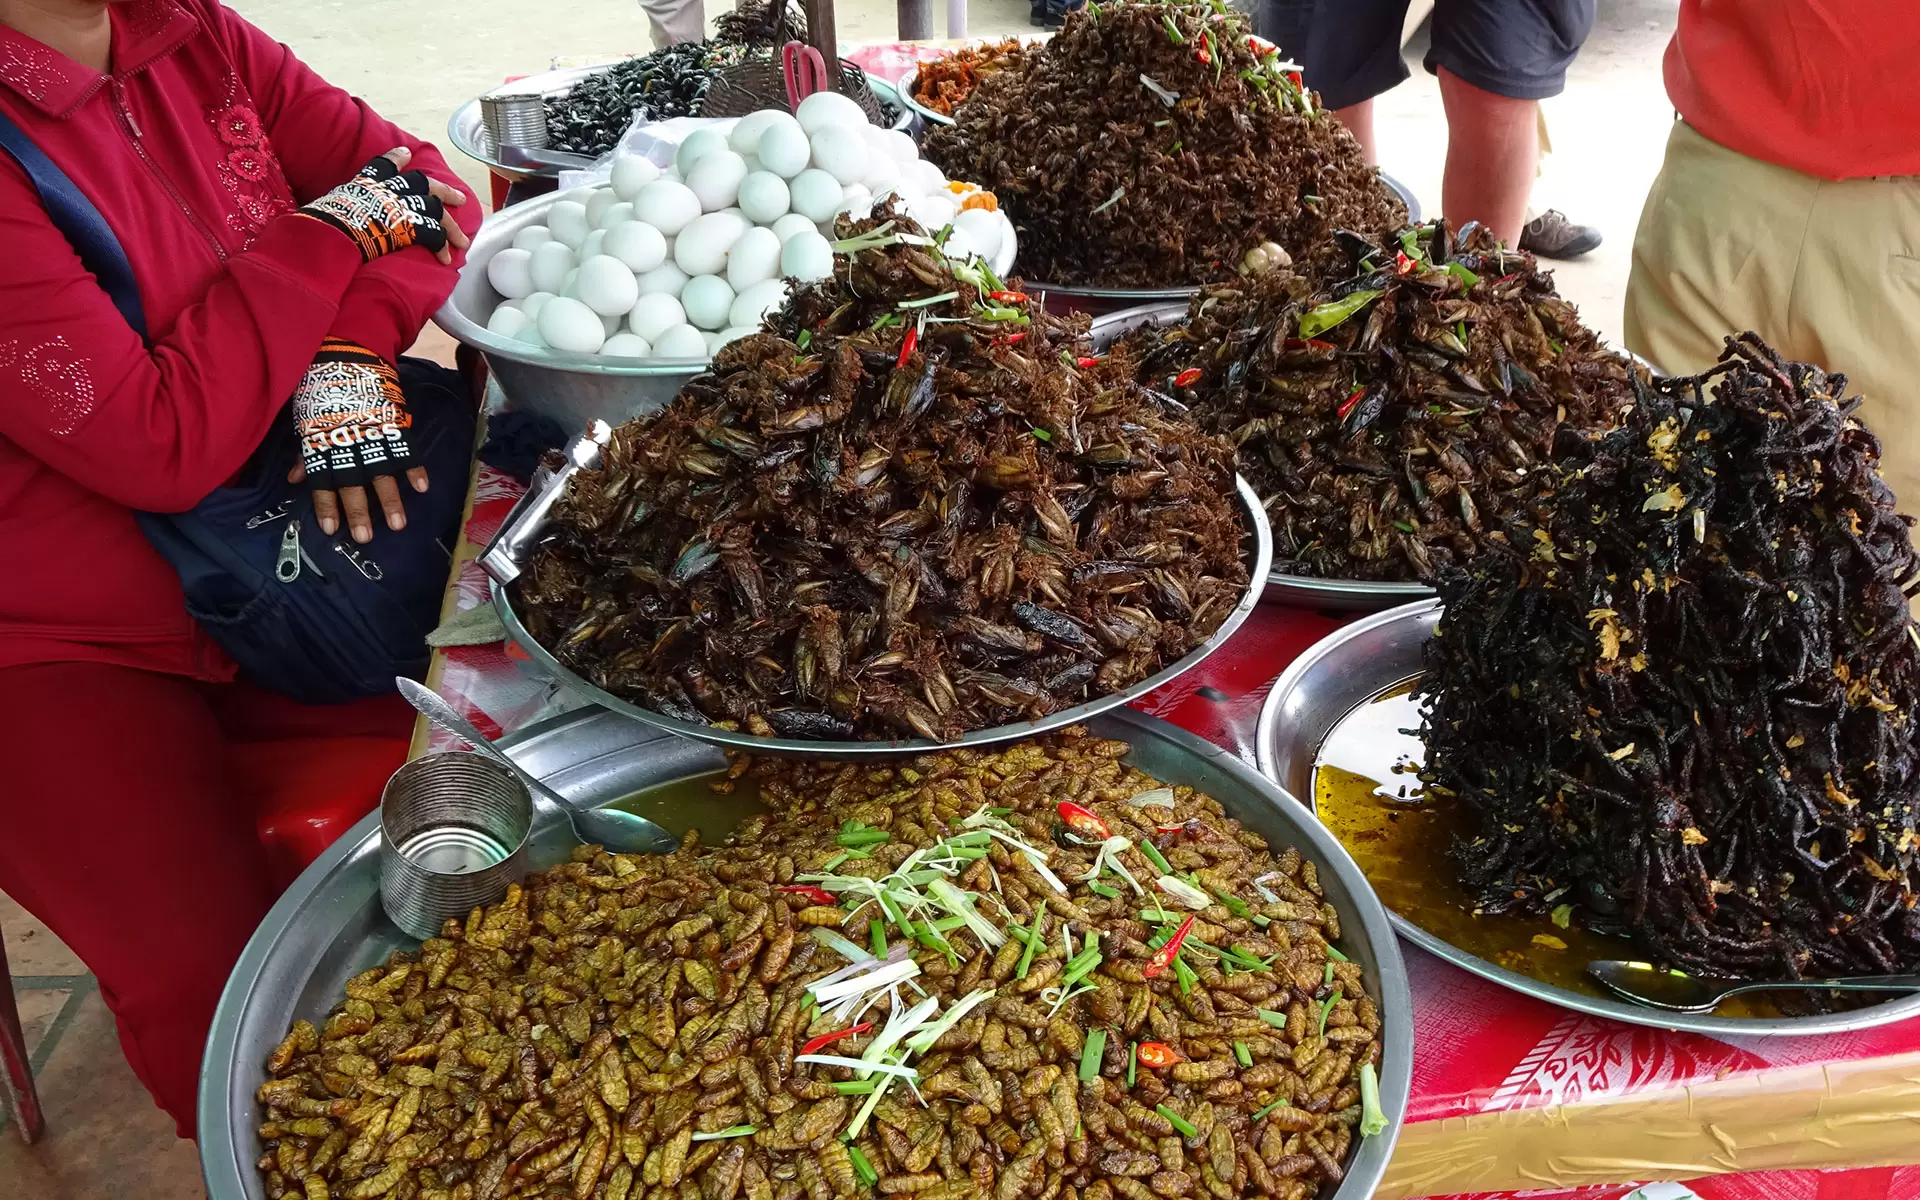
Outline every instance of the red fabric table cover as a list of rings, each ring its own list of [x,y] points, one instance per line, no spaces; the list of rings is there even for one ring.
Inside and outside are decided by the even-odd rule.
[[[1500,988],[1404,944],[1414,997],[1417,1051],[1407,1123],[1381,1197],[1411,1197],[1447,1191],[1481,1200],[1521,1195],[1549,1200],[1615,1200],[1632,1191],[1631,1183],[1761,1167],[1920,1161],[1920,1020],[1858,1033],[1811,1038],[1717,1038],[1653,1030],[1569,1012]],[[1192,672],[1137,704],[1253,761],[1252,730],[1268,686],[1293,657],[1341,623],[1340,617],[1262,605],[1228,645]],[[452,648],[437,655],[432,680],[440,693],[492,737],[552,713],[553,689],[497,645]],[[1701,1178],[1689,1185],[1708,1200],[1918,1200],[1920,1166],[1855,1170],[1788,1170]],[[474,559],[522,491],[514,481],[484,465],[477,471],[472,506],[446,612],[485,603],[485,576]],[[1614,1150],[1580,1161],[1581,1140],[1562,1144],[1589,1114],[1615,1123],[1626,1117],[1631,1138],[1645,1141],[1630,1161]],[[1749,1128],[1715,1116],[1718,1097],[1744,1087],[1779,1105],[1779,1118]],[[1457,1188],[1527,1163],[1518,1176],[1551,1190],[1466,1193]],[[451,740],[421,723],[414,750],[456,748]],[[1846,1099],[1853,1078],[1874,1081],[1865,1101]],[[1618,1138],[1619,1130],[1596,1125],[1598,1138]],[[1475,1163],[1478,1155],[1509,1165]]]

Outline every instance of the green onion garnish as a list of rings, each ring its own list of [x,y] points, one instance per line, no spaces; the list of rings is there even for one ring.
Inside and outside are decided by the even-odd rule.
[[[1283,1097],[1256,1111],[1252,1116],[1251,1120],[1258,1121],[1279,1108],[1291,1107],[1287,1099]],[[1364,1082],[1363,1084],[1363,1095],[1364,1093]]]
[[[1197,976],[1184,960],[1176,955],[1173,963],[1175,970],[1179,991],[1184,995],[1189,993],[1193,985],[1197,980]]]
[[[804,350],[810,345],[813,335],[810,330],[801,330],[796,340],[796,344],[799,349]]]
[[[1257,1015],[1270,1026],[1277,1029],[1284,1029],[1287,1023],[1287,1018],[1285,1014],[1263,1009],[1256,1009]]]
[[[1387,1129],[1388,1121],[1381,1107],[1376,1069],[1372,1063],[1362,1065],[1360,1073],[1360,1087],[1362,1107],[1362,1116],[1358,1128],[1363,1137],[1377,1136]]]
[[[1016,967],[1016,979],[1026,979],[1036,950],[1041,943],[1040,932],[1046,909],[1042,906],[1036,908],[1029,938]]]
[[[1149,841],[1143,839],[1137,844],[1143,853],[1161,874],[1173,874],[1172,868],[1159,850]]]
[[[1327,945],[1327,953],[1330,959],[1343,963],[1351,961],[1348,957],[1332,945]]]
[[[853,856],[853,851],[842,851],[830,859],[821,869],[821,873],[829,873],[845,861]]]
[[[1319,1017],[1317,1036],[1324,1038],[1327,1023],[1331,1010],[1343,997],[1343,992],[1337,988],[1324,1004]]]
[[[1121,894],[1117,889],[1103,883],[1095,881],[1089,884],[1089,890],[1108,899],[1119,899]]]
[[[1050,431],[1043,428],[1035,427],[1031,431],[1033,437],[1044,442],[1050,442],[1053,436]]]
[[[1197,1129],[1179,1114],[1165,1104],[1158,1104],[1155,1111],[1168,1120],[1179,1133],[1186,1137],[1193,1137],[1197,1135]]]
[[[884,924],[878,917],[869,920],[869,927],[870,949],[875,957],[884,959],[887,954],[887,942],[884,930]]]
[[[916,309],[928,307],[958,298],[959,291],[948,291],[936,295],[898,302],[895,306],[900,309]]]
[[[889,841],[889,834],[884,830],[864,829],[856,831],[845,831],[838,834],[835,838],[840,845],[850,847],[861,847],[882,844]]]
[[[1325,968],[1323,982],[1323,986],[1328,986],[1332,984],[1334,976],[1334,963],[1330,961],[1325,964]]]
[[[1134,1086],[1136,1077],[1138,1043],[1130,1043],[1126,1082],[1129,1089]]]
[[[703,1141],[725,1139],[752,1135],[757,1132],[757,1126],[750,1124],[738,1124],[718,1131],[705,1133],[695,1133],[690,1136],[692,1141]]]
[[[856,1174],[865,1186],[872,1187],[878,1182],[879,1176],[862,1151],[855,1145],[849,1144],[847,1148],[849,1157]]]
[[[1244,1042],[1236,1041],[1233,1044],[1235,1056],[1241,1067],[1248,1068],[1253,1065],[1251,1052]]]
[[[866,1080],[842,1081],[833,1083],[833,1086],[840,1095],[865,1095],[871,1093],[877,1085],[878,1079],[868,1079]]]
[[[1098,1077],[1102,1057],[1107,1039],[1106,1030],[1097,1028],[1088,1033],[1085,1040],[1079,1066],[1079,1079],[1083,1082],[1091,1082]]]

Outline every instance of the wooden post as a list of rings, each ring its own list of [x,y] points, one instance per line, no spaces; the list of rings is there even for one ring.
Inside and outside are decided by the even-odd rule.
[[[903,41],[925,40],[933,37],[931,0],[897,0],[897,31],[899,39]]]
[[[818,50],[825,64],[828,86],[835,91],[843,90],[840,73],[834,0],[803,0],[809,35],[810,44]]]

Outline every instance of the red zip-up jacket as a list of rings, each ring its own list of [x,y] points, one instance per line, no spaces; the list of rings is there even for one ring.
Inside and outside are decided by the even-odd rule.
[[[413,166],[466,191],[438,153],[317,76],[288,50],[213,0],[130,0],[112,5],[112,71],[102,75],[0,25],[0,106],[101,211],[130,259],[152,343],[143,345],[54,225],[17,162],[0,152],[0,667],[59,661],[105,662],[214,680],[231,678],[233,666],[187,614],[176,576],[135,527],[132,510],[185,511],[232,477],[255,449],[330,332],[392,358],[409,345],[456,281],[456,272],[417,247],[363,265],[358,248],[339,231],[292,211],[352,176],[369,158],[402,145],[414,150]],[[479,205],[450,210],[468,230],[479,223]]]

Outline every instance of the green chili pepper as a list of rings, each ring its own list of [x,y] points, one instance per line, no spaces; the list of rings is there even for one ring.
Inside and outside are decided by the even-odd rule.
[[[1299,322],[1300,336],[1304,338],[1316,337],[1341,324],[1363,310],[1385,293],[1383,289],[1367,289],[1352,293],[1340,299],[1316,306],[1302,315]]]

